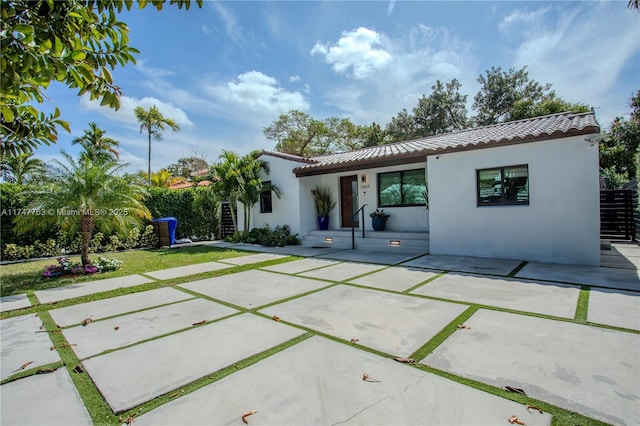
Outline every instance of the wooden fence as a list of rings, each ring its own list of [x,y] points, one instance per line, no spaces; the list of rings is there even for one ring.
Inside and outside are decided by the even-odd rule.
[[[631,190],[601,190],[600,195],[600,230],[601,238],[624,240],[637,240],[638,236],[637,223],[637,205],[638,200],[637,191]]]

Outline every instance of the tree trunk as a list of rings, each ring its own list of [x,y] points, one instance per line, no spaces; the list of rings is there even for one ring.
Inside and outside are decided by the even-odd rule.
[[[89,252],[89,248],[93,229],[95,224],[95,218],[91,213],[87,213],[83,215],[81,222],[81,262],[83,266],[90,265]]]
[[[151,130],[149,127],[148,132],[148,186],[151,186]]]

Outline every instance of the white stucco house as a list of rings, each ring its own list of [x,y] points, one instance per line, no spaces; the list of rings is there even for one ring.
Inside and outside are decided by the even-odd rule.
[[[457,132],[323,156],[305,158],[263,150],[261,158],[270,163],[271,174],[262,178],[280,187],[282,198],[266,194],[254,208],[251,226],[289,225],[293,232],[302,236],[318,228],[311,190],[318,186],[329,188],[338,202],[330,217],[330,229],[350,228],[353,212],[365,203],[365,223],[354,222],[354,226],[372,230],[368,214],[378,207],[391,214],[386,230],[396,232],[428,232],[430,253],[588,265],[600,265],[599,215],[598,124],[593,113],[561,113],[551,115],[475,128]],[[423,193],[428,187],[428,210]]]

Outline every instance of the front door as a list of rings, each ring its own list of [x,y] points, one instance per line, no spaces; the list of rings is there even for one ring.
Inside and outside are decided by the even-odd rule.
[[[340,189],[341,211],[341,227],[352,227],[352,223],[354,227],[359,227],[359,221],[358,217],[354,217],[354,213],[358,210],[358,179],[357,175],[353,175],[349,176],[340,177]]]

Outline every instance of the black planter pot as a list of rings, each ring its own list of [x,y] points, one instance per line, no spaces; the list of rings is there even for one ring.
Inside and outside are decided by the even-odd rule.
[[[386,218],[382,217],[373,217],[372,220],[372,226],[375,231],[382,231],[385,229],[386,223]]]
[[[327,230],[329,225],[329,216],[318,216],[317,218],[318,222],[318,226],[319,230]]]

